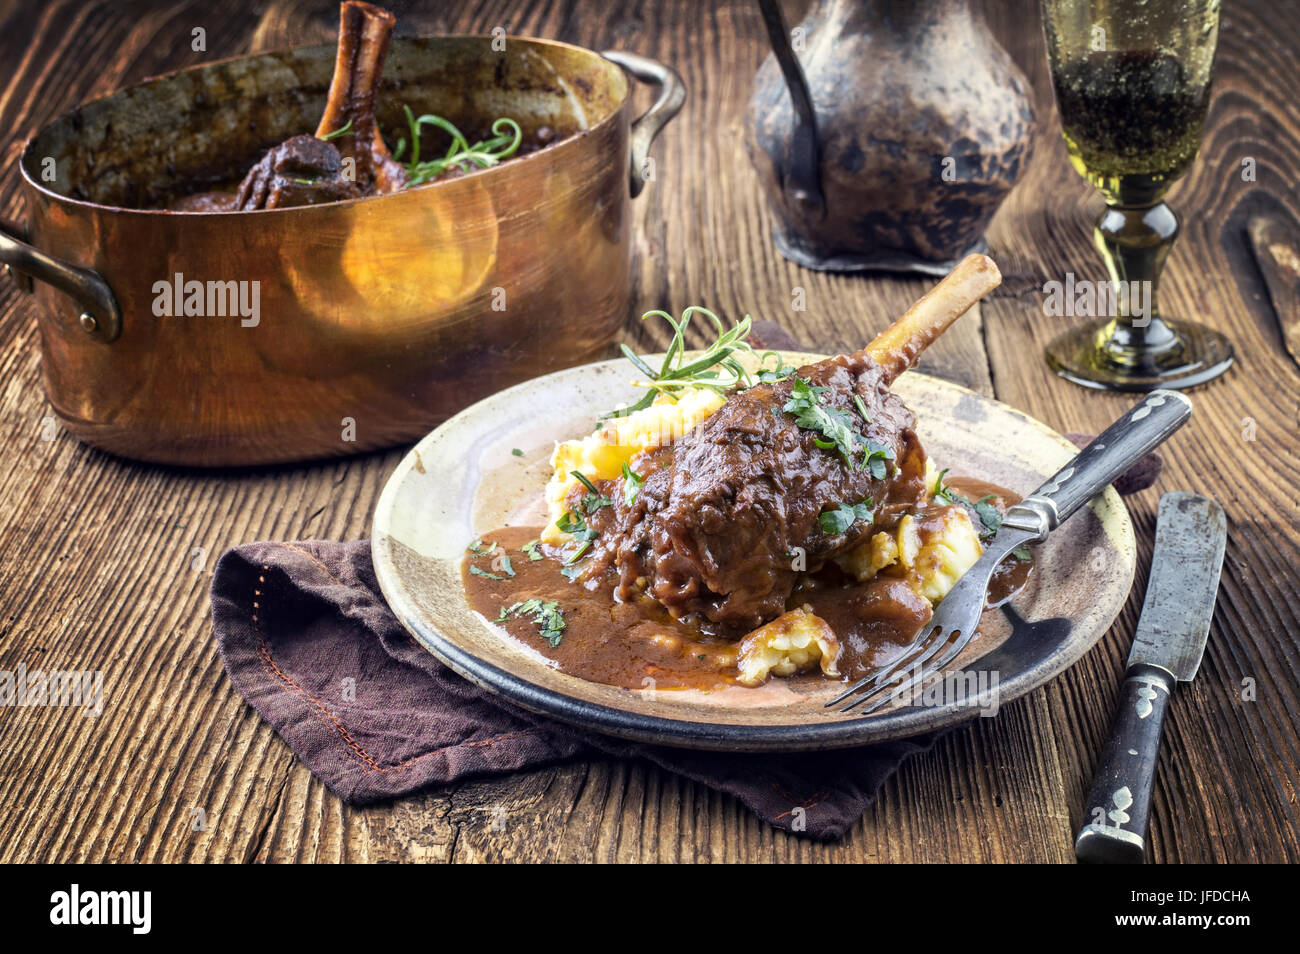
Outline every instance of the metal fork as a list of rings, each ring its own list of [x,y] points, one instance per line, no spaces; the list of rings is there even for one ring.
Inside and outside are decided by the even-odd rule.
[[[862,715],[874,712],[898,696],[912,692],[961,653],[975,636],[994,571],[1016,548],[1043,541],[1051,531],[1185,423],[1193,412],[1190,399],[1177,392],[1157,389],[1109,427],[1033,494],[1008,509],[997,533],[978,560],[941,601],[929,623],[920,629],[903,653],[877,671],[853,684],[825,705],[848,712],[865,705]],[[902,674],[914,670],[914,675],[904,681]]]

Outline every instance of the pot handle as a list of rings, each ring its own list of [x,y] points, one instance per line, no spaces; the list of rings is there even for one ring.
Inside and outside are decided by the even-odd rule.
[[[659,132],[680,110],[685,100],[686,90],[680,75],[672,68],[655,60],[623,51],[605,51],[601,55],[620,66],[639,81],[659,86],[660,92],[654,104],[643,114],[632,122],[630,129],[630,190],[632,198],[639,195],[648,179],[645,166],[651,144]]]
[[[121,311],[108,284],[97,272],[72,265],[50,256],[17,238],[10,226],[0,223],[0,259],[23,290],[31,291],[31,279],[40,279],[68,295],[83,308],[77,324],[89,337],[104,343],[112,342],[120,335],[122,322]]]

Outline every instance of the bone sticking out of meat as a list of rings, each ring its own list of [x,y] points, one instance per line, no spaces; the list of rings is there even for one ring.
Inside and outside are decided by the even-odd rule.
[[[721,408],[675,442],[636,462],[645,482],[630,504],[616,493],[613,506],[597,509],[590,519],[598,534],[594,566],[616,565],[620,573],[619,597],[627,601],[649,594],[677,618],[694,617],[719,634],[738,637],[783,613],[802,572],[813,572],[905,513],[925,507],[929,501],[925,454],[914,431],[915,417],[888,387],[946,327],[999,282],[998,270],[986,256],[971,256],[866,349],[806,366],[784,381],[759,384],[731,396]],[[851,446],[826,440],[826,432],[801,421],[798,406],[812,392],[824,418],[844,423],[852,434]],[[867,504],[871,518],[823,525],[819,517],[844,505]],[[804,396],[795,400],[796,383]]]
[[[398,191],[406,184],[405,169],[390,156],[374,120],[374,106],[395,18],[387,11],[357,0],[349,0],[341,5],[340,28],[334,73],[324,112],[315,136],[298,135],[273,148],[246,174],[237,191],[233,207],[239,210],[272,209],[316,204]]]
[[[391,193],[405,185],[405,171],[391,156],[379,133],[374,117],[374,108],[383,68],[396,18],[387,11],[359,0],[348,0],[341,5],[339,37],[334,71],[326,106],[315,136],[323,139],[344,129],[348,129],[334,141],[346,166],[350,158],[355,169],[356,182],[363,195]]]
[[[921,352],[931,344],[958,318],[983,297],[1000,284],[1001,276],[996,264],[988,256],[976,254],[965,258],[936,286],[919,300],[900,318],[873,340],[865,349],[873,360],[884,368],[890,382],[914,365]]]

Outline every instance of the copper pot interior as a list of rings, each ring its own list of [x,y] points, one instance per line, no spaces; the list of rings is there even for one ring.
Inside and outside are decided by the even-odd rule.
[[[24,154],[24,169],[31,180],[58,194],[103,205],[137,209],[157,208],[177,193],[232,184],[231,170],[246,170],[269,148],[289,137],[313,130],[324,108],[334,63],[334,46],[316,46],[235,59],[171,75],[81,107],[45,129]],[[442,37],[417,39],[395,38],[386,62],[375,114],[390,149],[410,136],[402,107],[452,118],[468,136],[485,133],[494,119],[506,115],[518,122],[527,138],[547,126],[561,137],[590,128],[620,108],[629,90],[621,69],[588,51],[557,44],[510,39],[506,55],[485,57],[486,37]],[[427,156],[449,142],[442,131],[426,129],[421,144]],[[43,180],[40,162],[53,156],[58,173],[54,183]]]

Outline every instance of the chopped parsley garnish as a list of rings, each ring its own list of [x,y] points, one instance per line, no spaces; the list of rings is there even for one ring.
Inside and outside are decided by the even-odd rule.
[[[524,457],[524,451],[519,448],[512,448],[511,454],[517,457]]]
[[[932,494],[935,499],[949,504],[956,503],[960,498],[944,484],[944,476],[950,471],[947,467],[938,474],[936,479]]]
[[[864,460],[864,464],[869,468],[874,479],[881,480],[886,479],[887,469],[886,461],[893,459],[894,453],[888,446],[878,445],[868,439],[866,443],[867,455]],[[895,473],[898,467],[894,467]]]
[[[594,484],[584,475],[575,469],[569,473],[581,482],[589,491],[583,498],[581,504],[581,510],[585,515],[590,516],[604,506],[613,506],[613,500],[601,494]]]
[[[471,574],[499,581],[503,579],[503,577],[485,570],[473,565],[471,565],[469,569]]]
[[[476,539],[467,546],[467,551],[479,556],[485,556],[489,555],[495,551],[497,544],[494,542],[485,546],[481,539]]]
[[[860,395],[854,394],[853,399],[855,406],[864,419],[869,423],[871,423],[871,418],[863,401]]]
[[[521,550],[528,556],[530,561],[539,561],[543,559],[543,555],[540,550],[540,541],[536,539],[524,544]]]
[[[993,537],[1000,528],[1002,521],[1002,515],[995,506],[987,501],[993,499],[992,494],[970,504],[978,515],[984,528],[981,532],[981,537]]]
[[[588,527],[585,521],[571,511],[567,511],[555,524],[560,531],[571,535],[580,545],[564,562],[565,566],[572,565],[590,548],[591,542],[598,537],[598,532]]]
[[[624,480],[624,502],[626,506],[631,506],[640,489],[644,483],[645,478],[637,474],[631,470],[628,464],[625,461],[622,465],[622,469]]]
[[[855,469],[867,467],[875,479],[884,480],[887,473],[886,461],[894,459],[893,449],[866,439],[861,442],[853,426],[853,419],[848,411],[826,405],[821,399],[826,388],[813,385],[802,377],[796,377],[789,399],[782,410],[793,415],[798,425],[803,429],[820,433],[823,437],[814,439],[815,444],[822,449],[837,450],[847,465]],[[859,397],[857,401],[859,411],[865,415],[865,409]]]
[[[995,537],[1002,524],[1003,516],[996,506],[989,502],[995,498],[991,494],[973,501],[957,493],[944,483],[944,476],[949,472],[946,467],[937,477],[932,493],[935,500],[948,504],[962,504],[974,511],[981,523],[979,536],[982,543],[986,543]],[[1013,555],[1020,561],[1028,561],[1033,557],[1027,545],[1012,550]]]
[[[835,535],[844,533],[858,520],[869,521],[873,520],[873,501],[870,497],[855,506],[844,503],[839,503],[835,509],[821,513],[818,518],[822,530],[828,534]]]
[[[503,554],[501,558],[501,567],[508,576],[513,578],[515,574],[509,557]]]
[[[539,628],[541,637],[547,641],[552,648],[558,646],[562,639],[566,623],[556,601],[543,602],[535,597],[501,609],[501,613],[495,621],[499,623],[509,619],[530,616]]]
[[[776,369],[761,369],[757,374],[757,378],[760,383],[780,383],[797,371],[797,368],[791,365],[779,364]]]

